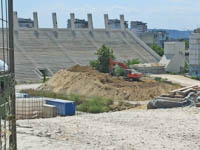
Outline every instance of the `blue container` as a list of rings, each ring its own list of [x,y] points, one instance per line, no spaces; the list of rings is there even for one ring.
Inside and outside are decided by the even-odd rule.
[[[63,116],[71,116],[75,115],[75,102],[71,101],[62,100],[58,99],[53,99],[55,100],[46,100],[46,104],[56,106],[57,111],[58,115]]]

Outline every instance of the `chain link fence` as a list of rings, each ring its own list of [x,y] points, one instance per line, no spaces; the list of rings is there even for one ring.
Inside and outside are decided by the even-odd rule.
[[[0,150],[17,150],[16,131],[15,106],[15,84],[14,63],[14,50],[13,23],[13,0],[0,0],[0,54]]]

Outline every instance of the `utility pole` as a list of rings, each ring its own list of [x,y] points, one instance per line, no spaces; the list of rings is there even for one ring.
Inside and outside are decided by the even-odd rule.
[[[14,32],[13,15],[13,0],[8,0],[8,11],[9,29],[9,55],[10,65],[9,69],[11,76],[11,96],[10,94],[11,102],[11,107],[10,111],[11,115],[11,122],[10,129],[11,127],[10,144],[10,149],[13,150],[17,150],[17,144],[16,127],[16,115],[15,117],[16,112],[15,101],[16,103],[15,90],[15,68],[14,51]]]

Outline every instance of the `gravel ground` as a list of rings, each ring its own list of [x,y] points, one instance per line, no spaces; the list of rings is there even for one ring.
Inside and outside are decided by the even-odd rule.
[[[152,110],[131,110],[119,112],[98,114],[94,115],[90,114],[86,114],[70,117],[60,117],[49,119],[26,120],[22,121],[17,121],[18,127],[18,146],[19,150],[37,150],[35,149],[44,150],[162,150],[200,150],[200,109],[196,108],[180,108],[178,109]]]

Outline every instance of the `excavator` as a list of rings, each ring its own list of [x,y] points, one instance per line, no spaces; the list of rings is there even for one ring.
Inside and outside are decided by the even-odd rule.
[[[130,81],[137,81],[142,77],[142,73],[138,72],[137,71],[133,69],[128,69],[130,68],[123,63],[111,60],[113,59],[111,58],[110,57],[109,64],[109,70],[111,75],[115,74],[114,73],[114,66],[117,65],[123,69],[124,69],[125,72],[124,79]]]

